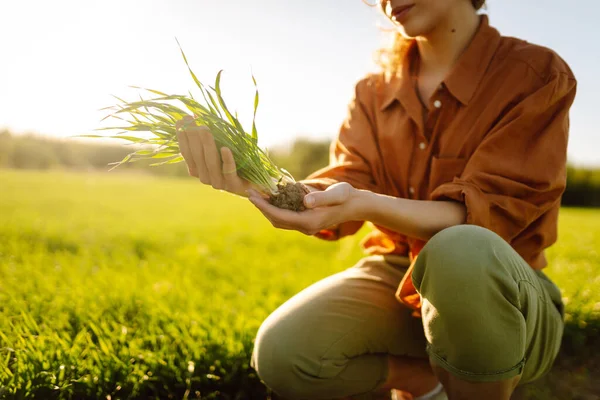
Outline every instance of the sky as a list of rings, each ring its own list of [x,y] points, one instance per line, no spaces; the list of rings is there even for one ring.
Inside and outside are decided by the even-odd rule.
[[[118,121],[99,122],[108,113],[99,109],[117,104],[112,95],[135,101],[139,93],[129,85],[146,87],[169,93],[184,94],[194,89],[194,84],[186,69],[175,39],[179,40],[193,69],[202,82],[212,84],[218,71],[223,69],[222,88],[229,107],[238,110],[242,123],[250,130],[254,92],[251,71],[256,77],[260,94],[260,103],[256,120],[261,147],[272,147],[291,142],[297,136],[333,139],[343,120],[357,80],[376,69],[372,54],[387,43],[381,28],[390,27],[375,7],[369,7],[360,0],[73,0],[0,0],[0,130],[6,128],[15,133],[35,132],[41,134],[67,137],[79,134],[95,134],[94,129],[114,124]],[[596,72],[600,67],[600,2],[593,0],[570,2],[554,0],[488,0],[487,12],[491,22],[504,36],[513,36],[554,49],[570,66],[579,82],[577,96],[571,111],[571,127],[568,153],[570,161],[578,165],[600,165],[600,131],[596,120],[600,83]]]

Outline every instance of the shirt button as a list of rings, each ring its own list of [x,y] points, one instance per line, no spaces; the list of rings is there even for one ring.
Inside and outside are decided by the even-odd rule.
[[[424,150],[426,147],[426,143],[422,142],[419,144],[419,148],[422,150]]]
[[[435,100],[433,104],[435,105],[433,106],[439,109],[440,108],[442,104],[440,100]]]
[[[410,188],[409,186],[409,192],[410,194],[414,194],[415,193],[415,189],[411,186]]]

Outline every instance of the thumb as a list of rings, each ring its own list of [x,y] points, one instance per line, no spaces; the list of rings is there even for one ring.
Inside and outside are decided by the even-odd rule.
[[[317,207],[338,205],[346,201],[349,196],[352,186],[347,183],[338,183],[331,186],[324,191],[311,192],[304,197],[304,203],[307,208],[313,208]]]

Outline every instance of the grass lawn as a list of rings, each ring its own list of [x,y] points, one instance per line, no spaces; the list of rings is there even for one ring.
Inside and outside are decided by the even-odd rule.
[[[0,398],[90,399],[167,398],[263,399],[270,395],[248,364],[253,338],[263,319],[283,302],[309,284],[353,265],[362,255],[358,245],[361,235],[332,243],[273,228],[246,200],[204,187],[192,179],[159,178],[143,175],[0,171]],[[600,392],[599,340],[600,314],[600,210],[564,209],[561,214],[559,243],[549,251],[550,267],[545,270],[562,288],[568,311],[564,350],[553,373],[534,385],[524,386],[519,394],[525,399],[595,399]]]

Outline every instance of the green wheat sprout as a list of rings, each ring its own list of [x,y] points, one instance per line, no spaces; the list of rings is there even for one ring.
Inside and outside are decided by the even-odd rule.
[[[140,101],[128,102],[113,95],[121,104],[100,109],[114,111],[101,120],[111,117],[125,122],[126,126],[99,128],[95,130],[121,130],[112,136],[98,135],[78,135],[78,137],[105,137],[122,139],[137,144],[154,146],[154,149],[143,148],[128,154],[121,161],[109,164],[114,166],[111,170],[124,163],[147,159],[162,159],[149,165],[154,166],[184,162],[177,139],[176,122],[187,116],[193,116],[196,126],[205,126],[210,130],[218,147],[226,147],[230,149],[236,164],[238,176],[256,185],[267,193],[274,194],[278,193],[278,183],[295,183],[294,179],[288,171],[275,165],[266,152],[258,146],[258,134],[255,121],[259,100],[258,87],[253,73],[251,74],[255,89],[253,117],[251,133],[246,133],[236,114],[232,114],[227,107],[221,92],[221,69],[217,74],[214,85],[208,87],[201,83],[191,68],[185,54],[176,38],[177,43],[190,74],[201,93],[205,104],[196,101],[191,92],[186,95],[169,95],[160,91],[136,86],[129,87],[145,91],[159,97],[145,99],[140,95]],[[150,132],[154,136],[149,138],[135,136],[140,132]],[[173,105],[172,101],[178,101],[184,108]]]

